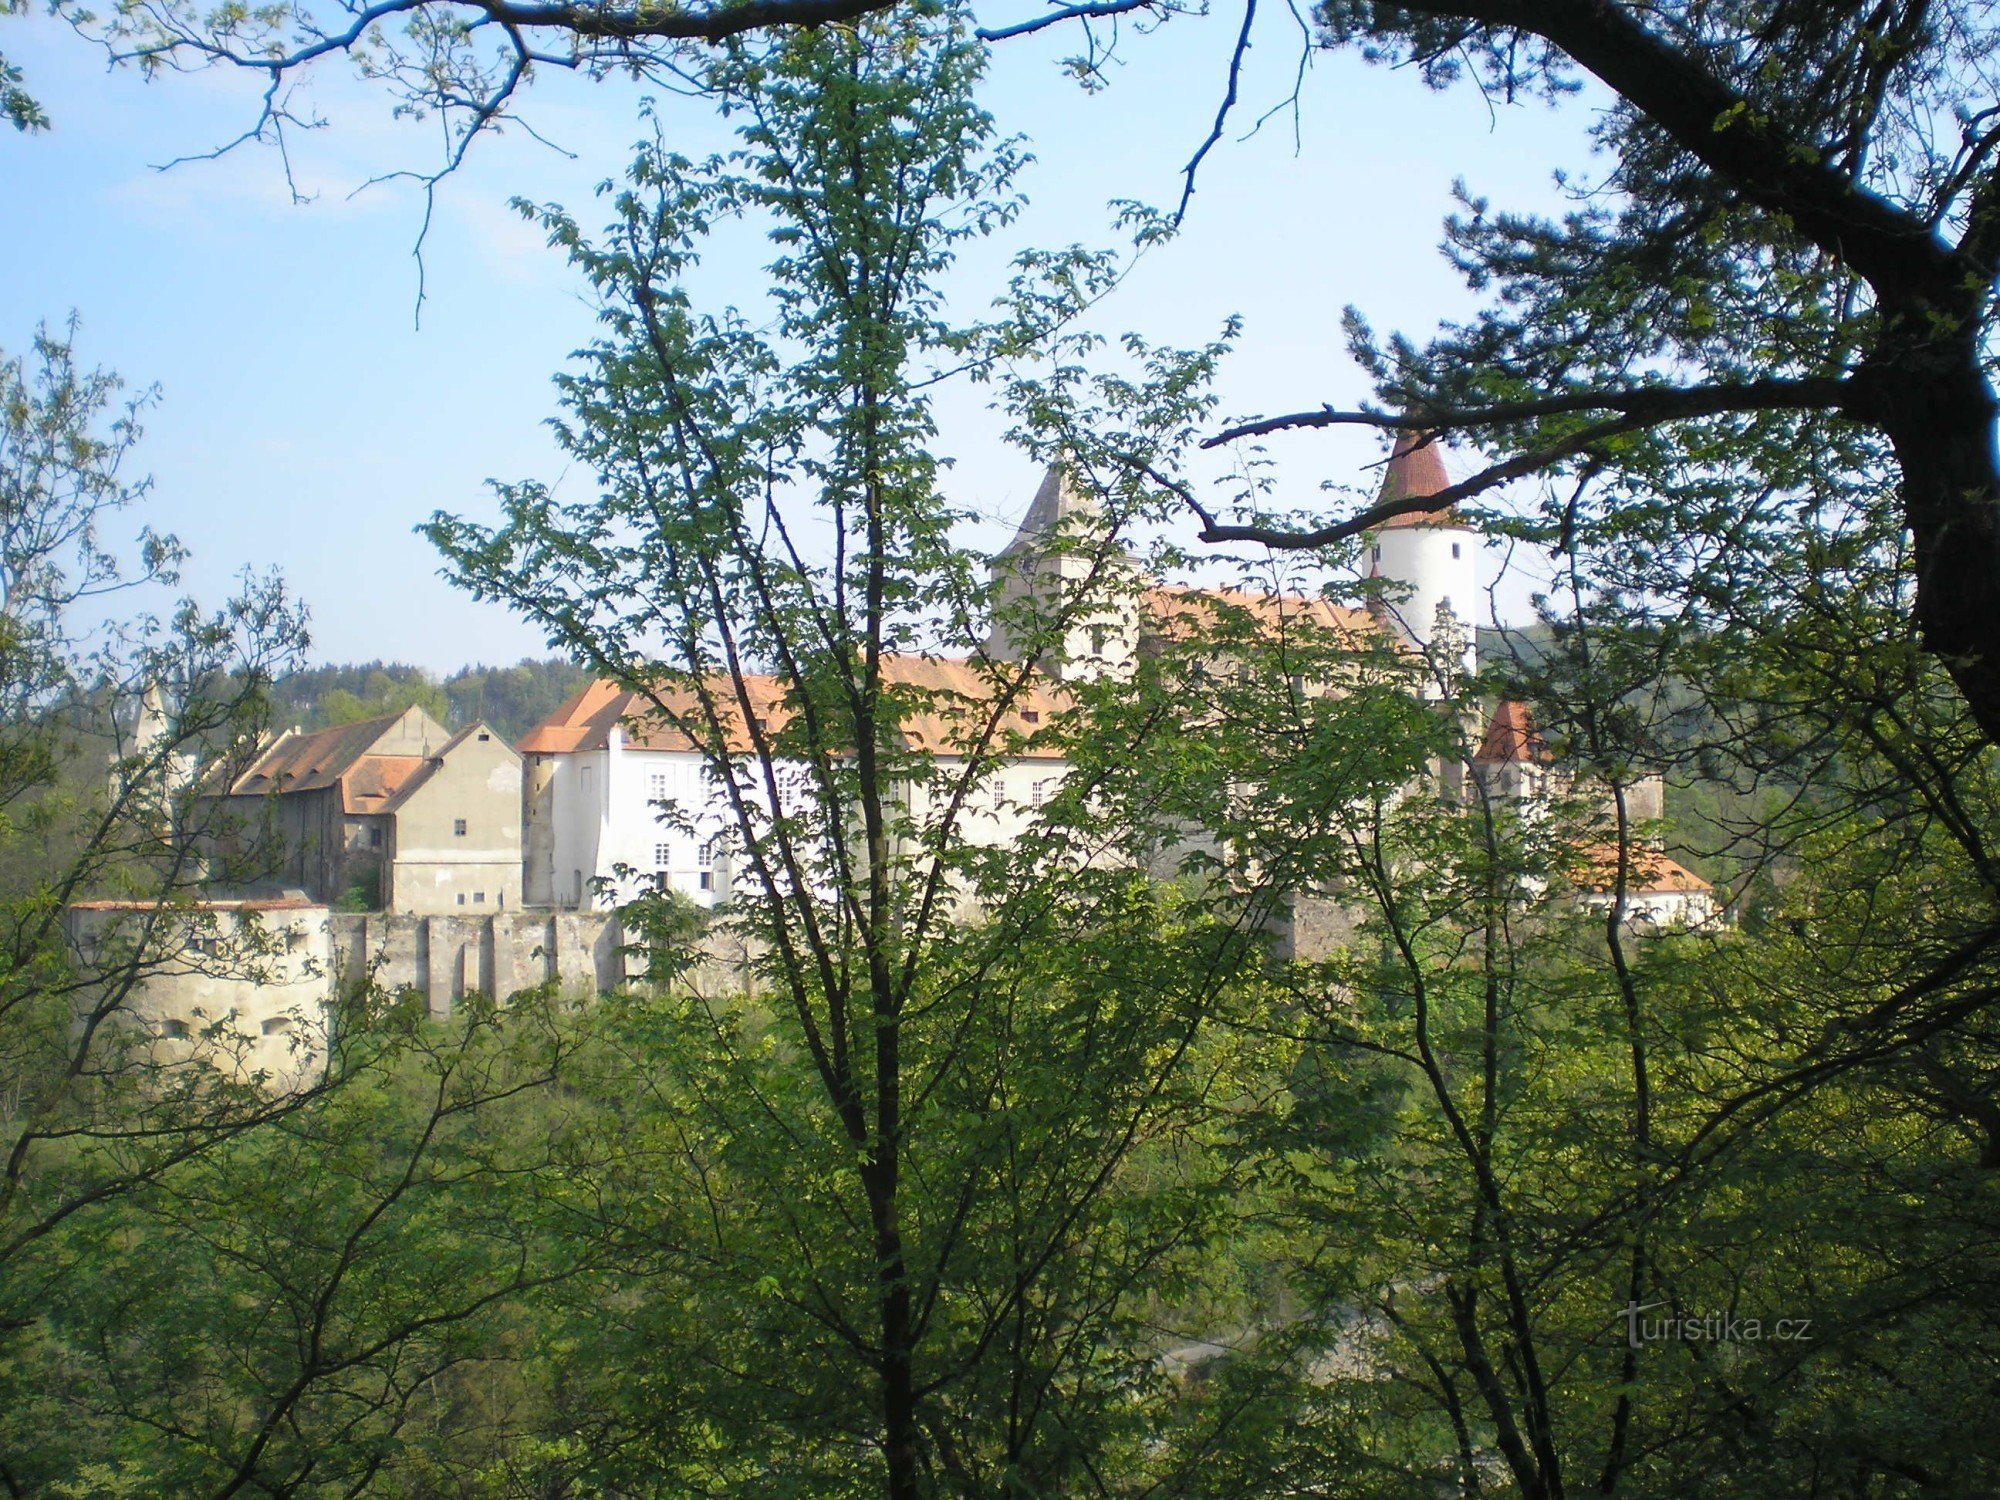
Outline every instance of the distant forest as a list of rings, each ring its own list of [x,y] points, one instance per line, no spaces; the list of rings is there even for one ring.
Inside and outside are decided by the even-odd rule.
[[[423,668],[402,663],[377,661],[319,666],[298,671],[274,685],[272,723],[280,727],[295,725],[307,730],[360,720],[419,706],[452,730],[483,719],[510,741],[517,739],[591,680],[589,671],[561,659],[524,659],[512,666],[469,665],[441,680]]]

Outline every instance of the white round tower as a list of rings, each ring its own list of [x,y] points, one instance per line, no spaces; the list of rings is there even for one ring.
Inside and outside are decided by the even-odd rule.
[[[1469,676],[1476,667],[1475,631],[1480,590],[1477,555],[1481,537],[1449,508],[1439,512],[1412,512],[1389,518],[1370,537],[1370,572],[1388,584],[1380,609],[1405,642],[1421,652],[1445,645],[1445,636],[1455,635],[1462,648],[1462,670]],[[1450,486],[1435,439],[1426,434],[1399,433],[1376,503],[1439,494]]]

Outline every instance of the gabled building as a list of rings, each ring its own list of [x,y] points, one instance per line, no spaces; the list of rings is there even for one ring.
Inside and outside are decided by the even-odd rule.
[[[743,871],[739,817],[696,733],[701,722],[698,698],[685,688],[664,693],[661,704],[616,683],[600,680],[583,689],[517,743],[524,762],[525,897],[529,904],[571,908],[609,907],[631,899],[653,881],[706,908],[721,903]],[[1060,702],[1047,683],[1026,688],[1001,727],[1008,749],[981,777],[963,826],[970,841],[996,847],[1019,838],[1035,808],[1055,793],[1068,769],[1056,752],[1034,745],[1037,731],[1051,724]],[[920,700],[903,724],[906,748],[929,757],[947,781],[965,769],[969,717],[964,713],[989,697],[985,677],[968,661],[893,654],[883,659],[884,681]],[[792,715],[783,682],[761,675],[746,680],[754,726],[743,719],[728,688],[715,694],[726,754],[748,764],[762,737],[782,734]],[[794,812],[812,798],[813,786],[802,765],[774,762],[780,797]],[[771,801],[759,775],[740,777],[741,795],[760,819]],[[903,804],[913,821],[929,817],[928,792],[912,787]]]
[[[314,899],[404,912],[473,914],[522,904],[520,758],[490,726],[478,722],[453,735],[418,707],[398,714],[305,733],[293,728],[274,739],[224,793],[245,827],[273,819],[283,857],[268,878],[303,890]]]
[[[1625,923],[1642,929],[1712,931],[1724,922],[1724,911],[1709,882],[1657,850],[1642,847],[1629,850],[1625,864],[1623,894]],[[1592,846],[1578,852],[1578,903],[1588,910],[1608,913],[1618,900],[1619,851],[1614,846]]]

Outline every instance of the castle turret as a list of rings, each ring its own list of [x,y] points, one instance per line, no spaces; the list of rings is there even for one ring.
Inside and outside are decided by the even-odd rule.
[[[1474,635],[1479,589],[1477,558],[1480,534],[1464,523],[1452,505],[1439,512],[1409,512],[1385,520],[1370,538],[1370,572],[1390,585],[1381,610],[1406,643],[1420,651],[1460,644],[1463,670],[1469,676],[1476,667]],[[1433,434],[1399,433],[1376,503],[1437,495],[1451,486]]]
[[[1048,470],[1014,539],[991,563],[995,613],[985,649],[996,660],[1022,660],[1032,653],[1043,670],[1060,679],[1075,680],[1129,673],[1136,653],[1138,630],[1138,592],[1132,559],[1113,540],[1101,506],[1068,482],[1059,464]]]

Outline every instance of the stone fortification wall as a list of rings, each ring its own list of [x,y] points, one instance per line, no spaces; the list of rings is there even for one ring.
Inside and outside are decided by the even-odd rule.
[[[604,991],[639,973],[639,964],[621,951],[628,941],[616,913],[518,911],[471,917],[401,913],[332,914],[333,967],[341,984],[367,977],[392,990],[413,989],[427,996],[433,1013],[444,1014],[469,993],[481,992],[501,998],[553,981],[564,989]]]

